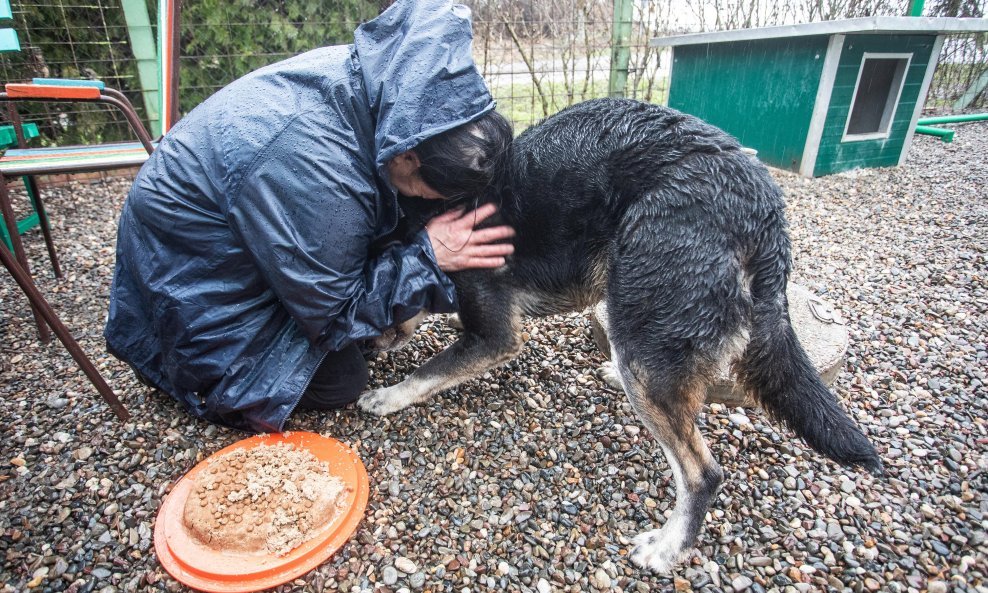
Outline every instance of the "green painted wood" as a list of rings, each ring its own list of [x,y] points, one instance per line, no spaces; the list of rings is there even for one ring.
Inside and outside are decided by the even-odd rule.
[[[909,124],[917,102],[926,99],[919,96],[936,35],[910,35],[876,34],[872,35],[848,35],[845,41],[837,73],[814,171],[814,176],[820,176],[862,167],[884,167],[897,165],[909,130]],[[906,73],[904,86],[889,131],[889,137],[884,139],[857,141],[841,141],[844,131],[862,59],[864,52],[873,53],[909,53],[913,55]]]
[[[0,52],[13,52],[20,51],[20,46],[18,36],[15,30],[8,28],[0,29]]]
[[[624,97],[627,83],[631,49],[630,45],[632,32],[633,10],[633,0],[613,0],[613,9],[611,65],[610,70],[608,96],[613,97]]]
[[[28,230],[40,225],[40,219],[36,211],[17,221],[16,223],[18,234],[23,234]],[[13,251],[13,246],[2,215],[0,215],[0,236],[9,250]]]
[[[133,54],[137,63],[144,104],[148,117],[152,136],[159,136],[161,132],[157,48],[152,31],[149,14],[145,0],[122,0],[122,4]]]
[[[15,224],[19,235],[39,225],[40,219],[35,208],[35,198],[27,182],[27,178],[23,178],[26,190],[33,208],[32,213],[20,219]],[[17,145],[17,136],[12,124],[0,126],[0,150],[4,150]],[[22,124],[22,134],[26,140],[38,137],[40,133],[37,124],[33,123]],[[12,252],[13,246],[2,215],[0,215],[0,237]]]
[[[17,145],[17,140],[16,133],[13,125],[8,124],[0,126],[0,150],[8,148]],[[22,132],[26,141],[27,140],[38,137],[40,133],[39,129],[36,123],[26,123],[22,125]]]
[[[802,156],[827,47],[827,36],[812,36],[799,38],[744,41],[679,47],[675,49],[668,106],[697,116],[721,128],[738,138],[743,145],[756,149],[760,160],[777,167],[797,172]]]

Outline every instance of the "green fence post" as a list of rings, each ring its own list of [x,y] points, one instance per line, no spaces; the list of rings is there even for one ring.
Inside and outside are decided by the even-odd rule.
[[[158,77],[158,64],[157,53],[145,0],[121,0],[127,25],[132,51],[137,62],[140,83],[145,107],[152,135],[156,137],[161,134],[161,121],[159,112]]]
[[[632,30],[633,6],[633,0],[613,0],[613,15],[611,59],[608,93],[609,97],[621,97],[625,96],[628,74],[628,69],[630,58],[630,45]]]
[[[924,7],[924,0],[909,0],[908,16],[917,17],[921,17]]]

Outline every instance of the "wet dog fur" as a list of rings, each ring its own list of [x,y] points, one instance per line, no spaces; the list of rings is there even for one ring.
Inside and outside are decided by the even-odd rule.
[[[575,105],[526,130],[514,142],[504,183],[484,199],[501,203],[499,216],[487,224],[509,224],[516,229],[515,253],[501,270],[469,270],[451,275],[458,292],[464,329],[458,340],[398,384],[362,394],[360,408],[383,416],[420,402],[514,358],[522,349],[521,324],[523,315],[544,316],[582,309],[604,299],[608,310],[607,330],[617,377],[638,416],[658,441],[674,473],[677,504],[663,527],[637,536],[631,558],[636,564],[659,573],[670,569],[691,550],[723,475],[695,424],[720,359],[729,358],[738,381],[774,419],[786,425],[817,451],[841,463],[880,473],[883,467],[873,447],[821,381],[795,335],[789,319],[785,288],[792,261],[781,192],[764,167],[743,151],[735,139],[693,117],[671,109],[635,101],[603,99]]]

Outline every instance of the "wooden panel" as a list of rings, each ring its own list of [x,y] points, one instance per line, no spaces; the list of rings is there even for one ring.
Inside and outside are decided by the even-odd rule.
[[[827,47],[827,36],[760,40],[676,47],[675,52],[669,106],[700,117],[734,135],[746,146],[756,149],[761,160],[772,165],[794,171],[798,169],[805,143]]]
[[[70,99],[95,100],[100,98],[100,88],[93,86],[73,86],[51,85],[21,84],[10,83],[5,86],[7,94],[10,98],[39,99]]]
[[[21,50],[17,33],[14,29],[8,28],[0,29],[0,52],[14,52]]]
[[[893,166],[897,164],[906,139],[911,118],[917,102],[926,99],[919,96],[935,39],[935,35],[849,35],[846,39],[831,98],[831,102],[814,171],[815,177],[861,167],[876,167]],[[841,141],[843,136],[863,55],[867,53],[912,54],[899,101],[886,138],[860,141]]]

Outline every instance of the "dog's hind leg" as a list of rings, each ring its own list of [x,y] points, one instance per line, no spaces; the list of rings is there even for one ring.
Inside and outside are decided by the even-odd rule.
[[[705,383],[700,376],[693,375],[687,365],[675,365],[672,355],[656,367],[643,368],[638,361],[625,362],[615,348],[615,362],[621,381],[634,409],[660,444],[670,464],[676,484],[676,503],[672,514],[662,528],[643,533],[635,538],[631,559],[638,565],[656,572],[668,571],[684,558],[693,546],[709,506],[722,480],[722,471],[707,447],[696,425],[696,418],[704,400]]]
[[[464,323],[464,331],[456,342],[425,363],[399,384],[366,392],[360,397],[358,404],[363,410],[379,415],[386,415],[425,401],[442,391],[456,386],[516,357],[523,346],[520,332],[521,324],[521,311],[512,304],[510,296],[491,289],[471,295],[469,286],[460,293],[461,307],[460,316]]]

